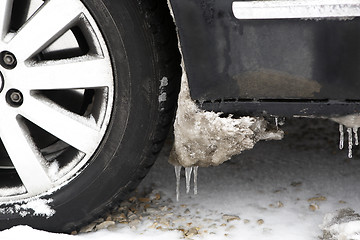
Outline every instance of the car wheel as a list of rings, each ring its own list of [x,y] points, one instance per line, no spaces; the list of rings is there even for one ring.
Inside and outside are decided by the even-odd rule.
[[[0,230],[21,224],[56,232],[69,232],[93,220],[112,208],[132,190],[145,175],[161,148],[173,118],[181,72],[176,36],[170,14],[165,1],[159,0],[136,1],[96,0],[1,0],[0,8],[0,161]]]

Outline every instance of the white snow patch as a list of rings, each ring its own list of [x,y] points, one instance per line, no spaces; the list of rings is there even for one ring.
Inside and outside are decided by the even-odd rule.
[[[166,90],[166,86],[168,86],[168,79],[165,77],[163,77],[160,81],[160,88],[159,86],[160,93],[158,99],[159,103],[164,102],[166,101],[167,97]]]
[[[160,103],[163,102],[165,102],[167,98],[167,96],[165,92],[160,94],[158,99]]]
[[[165,77],[163,77],[160,82],[161,82],[160,87],[160,89],[164,87],[168,86],[168,79]]]
[[[32,214],[39,216],[44,216],[49,217],[54,215],[55,214],[55,210],[51,209],[51,208],[48,204],[52,202],[54,200],[50,199],[37,199],[35,200],[29,201],[28,203],[21,205],[21,208],[25,210],[32,210],[35,212]]]
[[[146,233],[144,234],[134,230],[127,227],[111,230],[102,230],[92,233],[85,234],[73,235],[54,233],[34,229],[28,226],[17,226],[4,231],[0,232],[0,239],[4,240],[23,239],[40,239],[63,240],[72,240],[77,239],[82,240],[96,239],[117,240],[121,239],[142,240],[154,240],[152,239],[160,240],[177,239],[181,239],[181,235],[178,231],[164,232],[157,230],[151,229],[147,229]]]
[[[20,186],[18,187],[2,188],[0,188],[0,196],[2,197],[7,196],[11,196],[17,194],[22,194],[26,193],[26,188],[24,186]]]
[[[179,96],[177,114],[174,126],[175,141],[173,150],[170,156],[169,162],[174,165],[180,165],[185,167],[198,166],[204,167],[211,166],[216,166],[247,149],[252,149],[257,141],[264,140],[281,140],[283,137],[283,131],[278,129],[268,130],[267,123],[263,118],[247,117],[243,117],[235,119],[230,116],[226,118],[220,117],[221,113],[209,112],[199,109],[190,96],[186,72],[182,76],[181,89]]]
[[[324,236],[323,237],[324,240],[360,240],[360,215],[355,213],[354,210],[347,208],[349,209],[343,209],[339,210],[335,213],[330,213],[325,216],[323,223],[320,227],[323,231]]]
[[[59,164],[56,160],[52,162],[49,166],[48,170],[48,174],[52,180],[56,179],[57,177],[57,175],[59,171]]]
[[[54,199],[45,199],[35,198],[37,199],[32,199],[22,204],[15,204],[12,206],[1,208],[0,209],[0,213],[5,214],[12,214],[17,213],[24,217],[30,214],[37,216],[42,216],[48,218],[54,215],[56,211],[52,209],[49,205],[53,200]]]
[[[48,174],[50,178],[54,181],[56,181],[60,179],[60,178],[64,176],[68,173],[73,169],[74,169],[77,164],[85,157],[85,154],[81,152],[78,152],[76,155],[67,165],[61,167],[61,169],[57,160],[56,162],[56,159],[51,162],[48,169]]]

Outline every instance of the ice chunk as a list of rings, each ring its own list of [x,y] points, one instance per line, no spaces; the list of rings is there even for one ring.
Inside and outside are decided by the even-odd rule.
[[[341,124],[339,124],[339,130],[340,136],[339,149],[343,149],[344,143],[344,126]]]
[[[192,173],[193,167],[185,167],[185,171],[186,185],[186,194],[189,194],[190,190],[191,179],[191,175]]]
[[[194,195],[197,195],[198,191],[197,181],[198,175],[198,166],[195,166],[193,170],[194,172]]]
[[[231,116],[227,117],[221,117],[221,113],[208,112],[200,109],[192,100],[190,96],[186,74],[184,73],[182,79],[179,97],[177,114],[174,125],[174,133],[175,137],[174,146],[170,156],[169,162],[175,165],[180,165],[185,167],[198,166],[204,167],[211,166],[216,166],[247,149],[252,149],[257,141],[264,140],[279,140],[283,138],[283,131],[275,129],[269,129],[268,124],[263,118],[243,117],[235,119]]]
[[[343,125],[349,128],[360,127],[360,114],[352,114],[354,115],[340,116],[342,117],[331,118],[331,120]]]
[[[176,179],[176,200],[179,201],[180,191],[180,175],[182,167],[180,166],[174,166]]]

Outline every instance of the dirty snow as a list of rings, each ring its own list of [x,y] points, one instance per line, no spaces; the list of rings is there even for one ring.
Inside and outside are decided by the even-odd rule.
[[[344,125],[348,128],[356,128],[360,127],[360,114],[354,114],[350,115],[344,116],[339,117],[331,118],[331,120],[336,122],[342,125]]]
[[[286,133],[282,141],[259,142],[252,150],[246,151],[217,167],[198,168],[198,195],[186,195],[185,172],[182,168],[179,181],[181,197],[176,203],[176,180],[173,167],[167,163],[167,154],[171,148],[171,142],[167,142],[164,150],[156,163],[138,189],[138,202],[133,209],[139,220],[132,227],[127,223],[117,223],[106,229],[95,232],[79,234],[75,236],[48,233],[23,226],[0,232],[0,239],[23,239],[27,238],[54,239],[142,239],[184,239],[185,234],[192,234],[189,230],[198,228],[198,234],[192,236],[191,239],[280,240],[310,240],[322,238],[330,240],[332,236],[346,236],[340,240],[357,239],[355,234],[360,231],[356,218],[344,221],[339,218],[336,211],[349,208],[356,212],[344,216],[360,213],[360,173],[360,149],[354,148],[352,159],[348,159],[344,152],[337,150],[338,140],[338,125],[330,121],[311,119],[289,119],[283,128]],[[149,193],[162,195],[160,200],[151,200],[149,210],[140,210],[148,204],[139,202],[149,197]],[[128,213],[125,217],[127,222],[135,215]],[[332,235],[325,234],[325,228],[331,229]],[[173,227],[165,227],[170,220]]]
[[[354,212],[354,210],[348,208],[346,209],[340,209],[334,213],[330,213],[325,216],[323,224],[319,226],[322,228],[324,235],[324,240],[344,240],[348,239],[359,240],[360,238],[360,215]]]
[[[174,165],[180,165],[185,167],[198,166],[204,167],[211,166],[217,166],[228,160],[233,156],[239,154],[245,150],[252,149],[257,142],[261,140],[279,140],[283,138],[283,131],[278,129],[269,129],[268,124],[263,118],[243,117],[235,119],[231,116],[227,117],[221,117],[221,113],[217,113],[204,111],[198,108],[196,104],[191,99],[186,74],[182,74],[181,89],[178,102],[178,108],[174,125],[174,131],[175,139],[173,151],[171,153],[169,162]]]

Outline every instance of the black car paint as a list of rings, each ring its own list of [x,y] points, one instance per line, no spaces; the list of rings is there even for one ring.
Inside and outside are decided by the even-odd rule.
[[[360,109],[358,88],[360,90],[360,70],[358,66],[360,59],[360,19],[336,20],[277,19],[273,20],[240,20],[235,18],[232,9],[233,0],[170,0],[177,26],[192,98],[204,109],[241,114],[265,114],[283,116],[299,115],[304,116],[334,116],[358,113]]]

